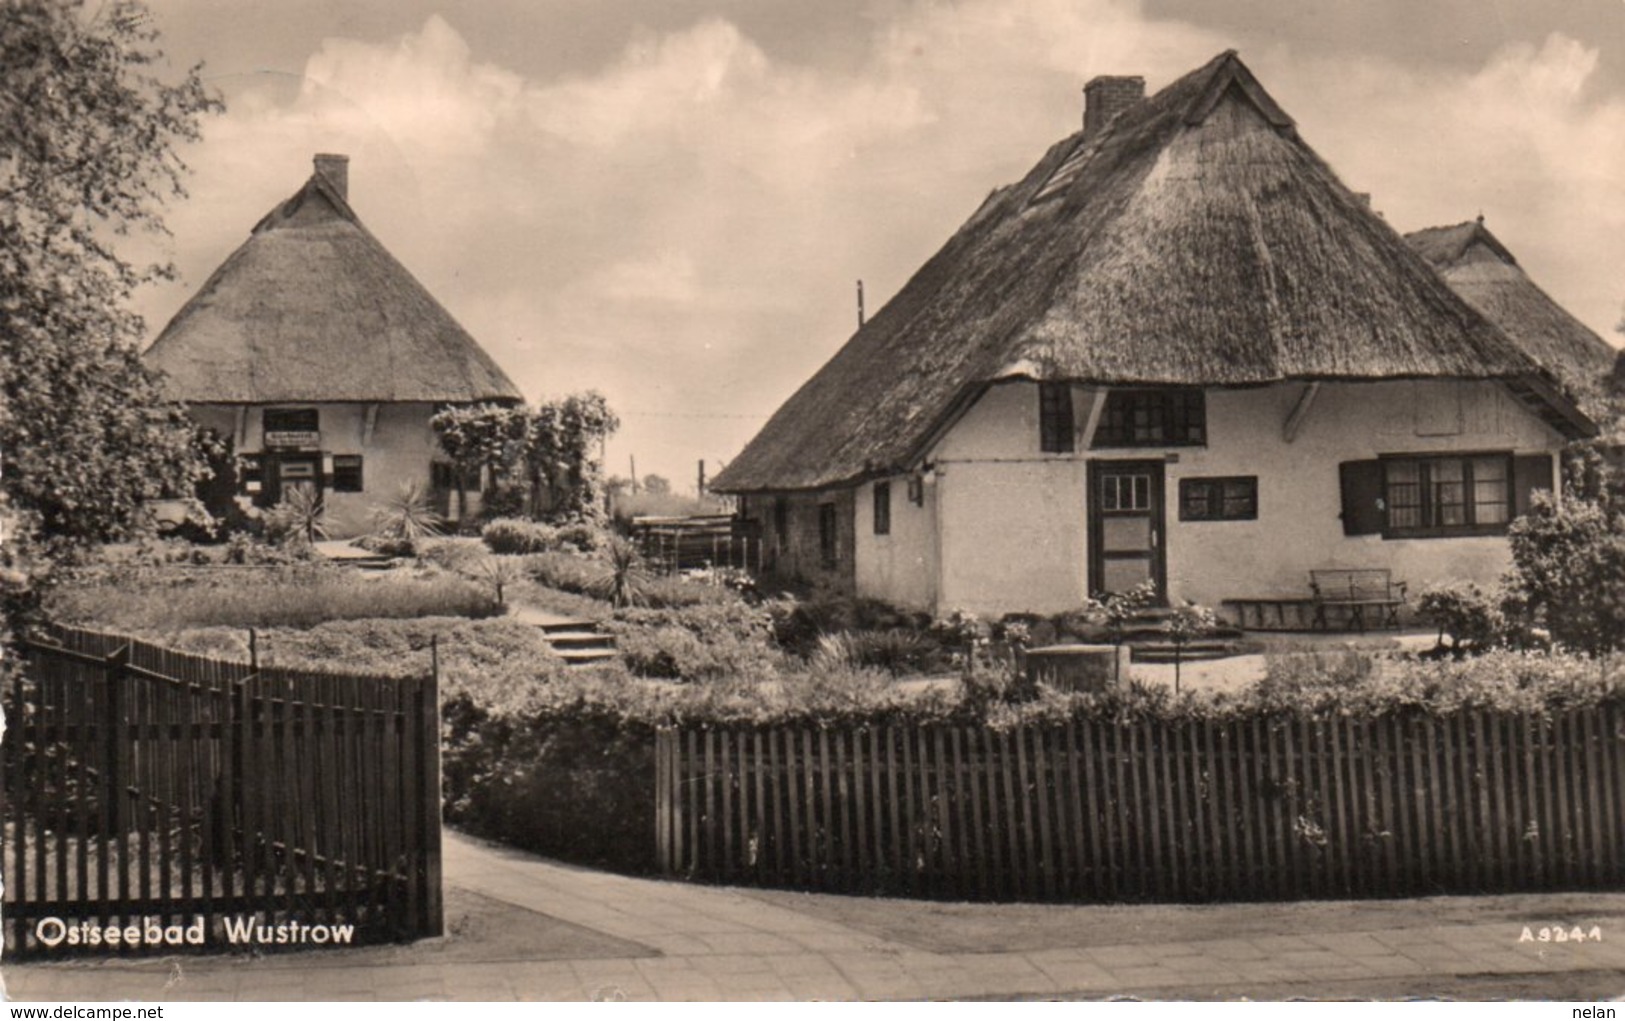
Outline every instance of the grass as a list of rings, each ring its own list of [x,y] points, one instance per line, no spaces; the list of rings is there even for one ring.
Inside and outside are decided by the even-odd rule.
[[[469,580],[440,572],[371,574],[342,568],[309,566],[256,572],[198,570],[157,573],[134,579],[112,578],[93,584],[68,586],[54,592],[47,608],[53,618],[66,623],[85,623],[99,628],[152,632],[217,626],[309,628],[330,621],[383,618],[453,617],[480,618],[501,612],[489,589]]]

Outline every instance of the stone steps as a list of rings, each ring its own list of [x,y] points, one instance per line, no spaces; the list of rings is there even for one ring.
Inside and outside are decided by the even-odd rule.
[[[614,636],[600,632],[595,622],[582,620],[558,620],[538,625],[549,645],[572,667],[604,662],[615,658],[619,655]]]

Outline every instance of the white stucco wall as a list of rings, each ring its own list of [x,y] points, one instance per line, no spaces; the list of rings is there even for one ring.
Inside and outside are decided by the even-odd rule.
[[[433,413],[432,403],[379,403],[371,437],[365,435],[367,404],[291,404],[286,407],[316,407],[319,411],[320,439],[324,476],[332,473],[331,455],[362,455],[362,492],[334,492],[329,484],[324,492],[327,526],[334,537],[350,537],[370,530],[373,507],[395,495],[403,486],[415,482],[427,492],[436,441],[429,421]],[[193,405],[188,409],[195,420],[225,436],[234,436],[238,454],[263,454],[263,408],[255,406],[248,407],[238,436],[238,407],[224,405]],[[470,493],[470,513],[477,509],[478,493]]]
[[[1207,395],[1207,447],[1091,449],[1081,436],[1074,454],[1040,453],[1036,383],[998,383],[945,435],[927,459],[934,467],[939,556],[935,611],[962,608],[988,615],[1019,611],[1056,613],[1078,606],[1087,590],[1087,462],[1091,459],[1164,460],[1167,569],[1170,600],[1218,605],[1224,598],[1306,595],[1309,569],[1326,566],[1386,567],[1416,590],[1437,582],[1462,579],[1492,585],[1509,565],[1508,546],[1501,536],[1394,540],[1343,534],[1338,464],[1388,454],[1470,451],[1555,454],[1563,440],[1494,382],[1405,381],[1323,384],[1292,442],[1285,440],[1282,427],[1306,386],[1298,383],[1243,390],[1210,390]],[[1178,519],[1179,481],[1184,477],[1257,475],[1259,511],[1256,521],[1183,522]],[[1075,420],[1081,433],[1089,422],[1096,393],[1075,387]],[[859,592],[880,594],[867,586],[860,559]]]
[[[890,534],[874,534],[874,481],[858,487],[855,502],[854,563],[856,591],[902,607],[931,611],[936,607],[937,557],[937,485],[934,480],[922,482],[922,503],[910,502],[908,476],[897,476],[887,481],[890,488]]]
[[[1390,454],[1462,451],[1509,451],[1515,454],[1554,453],[1563,439],[1493,382],[1408,382],[1323,385],[1293,442],[1284,441],[1281,426],[1303,389],[1302,384],[1208,394],[1209,446],[1179,451],[1180,462],[1168,465],[1169,519],[1168,549],[1170,597],[1217,605],[1223,598],[1304,593],[1309,569],[1322,566],[1387,568],[1414,591],[1453,579],[1493,585],[1510,565],[1509,544],[1500,536],[1400,539],[1343,535],[1338,463]],[[1259,477],[1259,520],[1244,522],[1182,522],[1177,519],[1177,480],[1182,477],[1251,474]]]
[[[937,445],[930,457],[936,479],[940,550],[937,613],[961,609],[989,616],[1017,610],[1057,614],[1079,606],[1086,588],[1087,544],[1085,493],[1087,462],[1083,453],[1055,454],[1041,452],[1037,384],[1013,382],[992,386]],[[1082,387],[1074,389],[1075,446],[1079,448],[1095,395]]]

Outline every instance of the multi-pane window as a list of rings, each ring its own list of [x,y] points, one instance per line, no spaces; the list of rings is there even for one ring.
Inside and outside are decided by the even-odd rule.
[[[363,458],[359,455],[335,455],[333,459],[332,488],[338,492],[363,492]]]
[[[1075,430],[1070,383],[1041,382],[1039,386],[1041,450],[1048,453],[1069,453],[1075,449],[1074,440]]]
[[[434,461],[430,462],[430,487],[435,490],[451,490],[456,488],[456,478],[453,466],[449,462]]]
[[[824,567],[833,568],[838,566],[839,560],[837,507],[833,504],[819,504],[819,535],[821,559]]]
[[[1512,495],[1510,458],[1504,455],[1386,458],[1383,463],[1387,535],[1425,535],[1502,531],[1510,520]]]
[[[1096,447],[1187,446],[1206,444],[1204,392],[1199,389],[1181,388],[1177,389],[1143,389],[1113,390],[1108,392],[1094,441]]]
[[[1109,474],[1101,477],[1098,483],[1101,487],[1100,506],[1103,511],[1142,511],[1150,509],[1150,476],[1145,474]]]
[[[1257,477],[1189,478],[1180,481],[1180,520],[1202,521],[1253,520],[1258,517],[1258,482]]]
[[[317,408],[300,408],[286,409],[266,408],[263,413],[263,431],[267,433],[280,432],[317,432],[319,428],[319,413]]]
[[[873,534],[878,535],[890,535],[891,514],[890,487],[889,482],[876,482],[873,488]]]

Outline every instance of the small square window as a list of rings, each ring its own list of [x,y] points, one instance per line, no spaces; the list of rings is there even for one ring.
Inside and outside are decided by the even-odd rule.
[[[1213,478],[1188,478],[1180,480],[1180,520],[1193,521],[1218,521],[1255,520],[1257,516],[1257,476]]]
[[[363,492],[363,458],[359,455],[335,455],[333,459],[332,488],[337,492]]]

